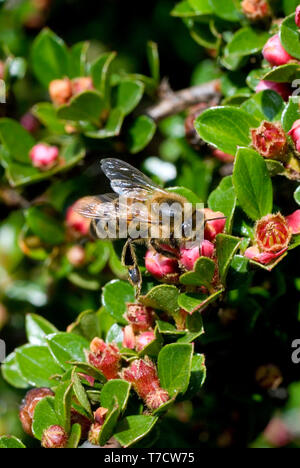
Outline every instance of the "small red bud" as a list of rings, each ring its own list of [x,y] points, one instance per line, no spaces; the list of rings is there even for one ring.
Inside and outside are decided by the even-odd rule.
[[[264,19],[270,17],[271,13],[269,5],[267,1],[265,0],[243,0],[242,4],[241,4],[243,12],[250,20],[255,21],[263,20]]]
[[[293,125],[292,129],[288,132],[288,135],[290,135],[292,139],[295,144],[297,150],[300,154],[300,120],[297,120]]]
[[[300,209],[290,215],[286,217],[286,218],[288,225],[291,230],[293,235],[295,235],[300,234]]]
[[[53,425],[44,431],[42,439],[42,447],[45,448],[65,448],[68,441],[68,436],[64,429],[60,426],[56,425]]]
[[[96,423],[102,425],[104,424],[106,418],[107,412],[108,414],[108,409],[103,407],[99,407],[94,413],[94,418]]]
[[[52,102],[56,105],[60,106],[67,103],[71,99],[72,95],[72,84],[69,78],[65,78],[58,80],[54,80],[50,83],[49,88],[49,92]]]
[[[67,225],[72,231],[76,236],[87,236],[89,232],[90,224],[90,219],[84,217],[77,212],[78,202],[77,202],[68,208],[66,215],[66,223]]]
[[[275,35],[269,39],[264,48],[263,51],[264,58],[273,66],[277,66],[284,65],[288,63],[292,60],[294,60],[292,56],[289,55],[283,47],[281,43],[279,35]]]
[[[224,163],[230,163],[234,162],[235,157],[233,155],[227,154],[217,149],[214,149],[212,153],[213,156],[220,161]]]
[[[82,246],[78,245],[73,245],[67,252],[67,258],[71,265],[75,267],[80,267],[84,265],[86,260],[86,257],[85,250]]]
[[[147,406],[150,410],[156,410],[170,399],[169,395],[167,391],[161,388],[158,389],[148,394],[145,402]]]
[[[40,125],[39,122],[34,115],[33,115],[29,112],[28,112],[22,116],[20,120],[21,125],[29,132],[31,133],[35,133],[39,128]]]
[[[154,321],[154,310],[149,307],[144,306],[140,304],[132,303],[127,303],[127,311],[125,315],[126,320],[132,325],[133,331],[137,332],[141,331],[145,331],[153,325]]]
[[[218,234],[223,233],[226,225],[226,218],[224,214],[220,212],[215,212],[209,209],[205,209],[204,211],[206,222],[205,226],[204,237],[205,239],[211,241],[209,242],[214,242]],[[222,219],[217,219],[217,218],[221,218]]]
[[[187,249],[183,246],[180,250],[180,262],[183,267],[190,271],[193,270],[195,262],[202,256],[212,258],[214,251],[214,245],[210,241],[204,240],[199,248],[197,246],[191,249]]]
[[[93,82],[91,77],[82,77],[72,80],[72,89],[73,95],[76,95],[80,93],[85,91],[94,89]]]
[[[286,153],[287,149],[287,138],[285,133],[282,128],[281,124],[264,121],[258,129],[251,129],[252,140],[252,144],[255,150],[261,154],[264,158],[271,159],[275,159],[279,158]]]
[[[102,372],[105,377],[109,380],[118,378],[121,356],[119,350],[117,346],[113,344],[107,344],[102,340],[98,338],[94,338],[94,339],[91,343],[90,348],[91,352],[90,352],[88,357],[90,364],[91,364]]]
[[[22,424],[24,430],[28,435],[33,436],[32,431],[32,424],[34,413],[35,408],[39,401],[48,396],[54,396],[54,393],[48,388],[38,388],[28,391],[24,399],[20,408],[19,417]]]
[[[141,359],[133,361],[129,367],[123,370],[122,374],[122,378],[127,381],[132,383],[135,390],[140,397],[145,401],[148,394],[157,390],[160,388],[160,384],[157,373],[156,367],[150,359],[146,357],[145,359]]]
[[[270,81],[262,80],[262,82],[261,80],[256,88],[256,93],[267,90],[271,90],[276,92],[281,96],[284,101],[288,101],[292,93],[292,89],[288,83],[279,83]]]
[[[169,282],[177,282],[179,275],[178,267],[178,263],[176,259],[169,258],[162,255],[158,253],[153,250],[148,250],[145,259],[145,266],[149,273],[159,280],[163,280]]]
[[[136,350],[139,352],[143,349],[153,341],[156,339],[155,335],[153,331],[147,331],[142,333],[136,337]]]
[[[300,27],[300,5],[296,8],[295,19],[296,25],[297,25],[299,29]]]
[[[48,170],[52,168],[57,164],[59,156],[59,151],[58,147],[54,146],[50,146],[43,143],[39,143],[32,148],[29,155],[31,160],[32,160],[33,166],[41,170]]]
[[[272,214],[266,216],[260,220],[256,223],[255,232],[255,236],[257,244],[261,252],[273,253],[277,253],[287,248],[290,242],[292,234],[287,221],[280,213],[274,215]]]
[[[122,345],[126,348],[130,349],[134,349],[135,347],[135,337],[132,325],[127,325],[123,330],[123,340]]]

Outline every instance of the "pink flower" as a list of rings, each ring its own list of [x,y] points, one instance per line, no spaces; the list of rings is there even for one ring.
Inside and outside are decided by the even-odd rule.
[[[272,90],[276,92],[281,96],[284,101],[288,101],[290,96],[291,96],[292,92],[290,85],[287,83],[278,83],[270,81],[266,81],[262,80],[262,82],[261,80],[256,88],[256,92],[258,93],[265,90]]]
[[[158,253],[153,250],[148,250],[146,254],[145,261],[146,270],[156,278],[160,280],[165,280],[173,282],[177,281],[178,277],[178,263],[176,259],[166,257]]]
[[[145,331],[150,328],[153,324],[154,320],[154,311],[152,308],[144,306],[140,304],[136,303],[127,303],[127,312],[123,315],[126,319],[131,325],[135,332],[141,331]]]
[[[212,155],[217,159],[224,163],[230,163],[234,162],[235,157],[233,155],[227,154],[217,149],[215,149],[214,151],[213,149]]]
[[[292,139],[295,144],[297,151],[300,152],[300,119],[294,122],[292,129],[288,132],[288,135],[290,135]]]
[[[226,218],[224,214],[220,212],[215,212],[209,209],[204,209],[206,223],[205,225],[204,238],[209,241],[214,242],[216,238],[216,236],[224,231],[226,223]]]
[[[180,262],[183,266],[185,268],[190,271],[193,270],[195,262],[202,256],[211,258],[213,256],[214,250],[214,246],[210,241],[204,240],[200,247],[195,247],[191,249],[187,249],[183,247],[180,250]]]
[[[84,236],[88,235],[90,226],[90,219],[84,217],[80,214],[77,212],[77,208],[80,206],[80,202],[78,201],[68,208],[66,215],[66,223],[69,228],[75,233],[79,235]]]
[[[155,335],[153,331],[147,331],[142,333],[136,337],[136,349],[138,352],[145,348],[145,347],[153,341],[156,339]]]
[[[296,8],[295,19],[296,25],[297,25],[299,29],[300,27],[300,5]]]
[[[89,363],[101,371],[105,377],[109,380],[118,378],[121,356],[119,350],[117,346],[113,344],[106,344],[102,339],[95,337],[90,345],[90,352],[88,356]]]
[[[291,229],[293,235],[295,235],[300,234],[300,209],[290,215],[286,217],[286,219],[290,229]]]
[[[68,250],[67,254],[67,258],[71,265],[78,268],[79,267],[85,264],[86,258],[86,256],[85,251],[83,247],[79,245],[74,245]]]
[[[283,47],[281,43],[279,35],[277,34],[270,38],[266,44],[263,50],[263,54],[265,59],[273,66],[277,66],[284,65],[295,59],[289,55]]]
[[[32,160],[33,166],[41,170],[48,170],[55,166],[58,160],[59,156],[59,151],[58,147],[54,146],[50,146],[43,143],[39,143],[32,148],[29,155],[30,159]]]
[[[256,223],[255,230],[255,236],[259,249],[263,252],[271,253],[275,253],[280,252],[288,247],[291,239],[292,233],[285,217],[284,217],[280,213],[276,214],[271,214],[264,217]]]
[[[284,249],[276,253],[262,252],[261,252],[257,246],[252,246],[246,250],[245,255],[248,258],[264,265],[268,265],[269,264],[276,259],[282,256],[287,250],[287,248]]]

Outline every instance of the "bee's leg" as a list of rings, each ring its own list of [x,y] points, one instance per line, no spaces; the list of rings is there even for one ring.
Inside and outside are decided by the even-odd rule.
[[[138,298],[141,292],[142,282],[142,276],[138,264],[134,246],[134,240],[128,239],[125,244],[122,253],[122,264],[127,268],[129,281],[134,287],[136,291],[136,298]]]
[[[177,241],[176,243],[176,239],[172,239],[172,243],[170,239],[150,239],[150,244],[153,249],[158,253],[163,255],[169,258],[178,258],[178,255],[174,252],[167,250],[166,246],[170,246],[173,249],[179,249],[179,245]]]

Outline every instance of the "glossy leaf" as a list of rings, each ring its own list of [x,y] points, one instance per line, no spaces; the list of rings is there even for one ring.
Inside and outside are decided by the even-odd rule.
[[[16,121],[12,119],[8,118],[0,119],[0,136],[2,141],[6,148],[12,156],[17,162],[22,163],[30,164],[29,153],[32,148],[36,143],[33,137]]]
[[[270,90],[266,90],[256,94],[242,104],[241,108],[251,115],[262,121],[266,120],[271,121],[281,121],[281,116],[285,107],[285,103],[279,94],[274,91]]]
[[[52,387],[54,383],[51,379],[54,375],[63,374],[62,368],[56,363],[47,347],[43,346],[30,345],[26,345],[16,350],[16,360],[22,376],[31,385],[37,387]]]
[[[116,429],[113,435],[123,448],[129,447],[136,443],[147,435],[152,430],[158,419],[155,417],[144,415],[132,415],[125,418],[118,424]]]
[[[100,122],[100,118],[102,113],[105,109],[105,103],[102,97],[97,91],[90,90],[81,93],[73,97],[68,104],[62,106],[57,110],[57,114],[60,119],[74,121],[86,121],[94,123],[97,126]]]
[[[119,379],[114,379],[116,380],[111,380],[106,383],[103,387],[101,391],[101,406],[111,410],[113,409],[117,402],[119,408],[121,412],[125,410],[129,396],[130,392],[131,385],[127,382]]]
[[[300,60],[300,38],[299,31],[298,27],[295,22],[295,14],[293,14],[288,17],[281,23],[280,30],[280,39],[282,44],[284,48],[290,55],[296,59]]]
[[[23,377],[18,364],[16,357],[16,353],[14,352],[7,356],[4,362],[2,363],[1,368],[2,376],[8,383],[16,388],[27,389],[29,385],[28,381]]]
[[[227,274],[231,263],[240,245],[241,240],[235,237],[223,234],[219,234],[216,239],[216,246],[218,262],[220,278],[223,285],[226,283]]]
[[[26,317],[26,332],[27,338],[30,343],[34,345],[45,345],[45,338],[48,334],[59,332],[54,325],[53,325],[40,315],[32,314],[28,314]]]
[[[180,282],[185,285],[192,286],[205,286],[209,288],[211,287],[211,283],[215,272],[215,265],[214,261],[206,257],[200,257],[197,261],[194,266],[194,271],[185,273],[180,277]]]
[[[173,343],[165,346],[161,351],[158,357],[158,374],[162,388],[167,390],[171,398],[179,393],[184,394],[188,387],[191,371],[191,367],[193,352],[193,348],[191,344],[181,344]]]
[[[89,342],[84,338],[78,335],[70,333],[55,333],[47,337],[47,342],[52,355],[55,360],[63,369],[68,370],[73,366],[68,362],[73,361],[86,361],[85,352],[86,349],[89,349]]]
[[[134,154],[138,153],[148,145],[152,139],[155,133],[156,129],[156,125],[154,121],[150,117],[143,115],[144,116],[137,117],[134,121],[130,126],[128,130],[128,135],[127,139],[128,143],[128,147],[131,153]]]
[[[17,438],[13,436],[1,436],[0,439],[0,449],[4,448],[9,449],[15,449],[26,448],[22,441]]]
[[[130,114],[135,108],[138,104],[142,98],[144,91],[144,85],[142,82],[129,80],[124,80],[117,86],[114,97],[114,106],[122,110],[124,115]]]
[[[227,217],[226,226],[226,232],[230,233],[232,230],[232,226],[234,214],[237,202],[237,198],[235,192],[233,184],[232,177],[228,175],[228,177],[223,178],[219,185],[210,195],[208,201],[208,205],[210,209],[217,212],[219,211],[223,213]]]
[[[104,286],[103,290],[102,301],[103,306],[105,307],[107,311],[118,323],[122,325],[126,325],[127,321],[125,320],[124,315],[126,311],[126,303],[131,303],[135,301],[135,296],[134,289],[129,283],[119,280],[113,280]]]
[[[39,401],[35,408],[32,429],[34,435],[38,440],[42,440],[43,434],[45,430],[54,425],[59,425],[59,418],[55,410],[55,401],[54,397],[48,396]]]

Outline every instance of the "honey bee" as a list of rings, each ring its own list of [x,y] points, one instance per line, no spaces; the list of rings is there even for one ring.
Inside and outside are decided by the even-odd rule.
[[[138,265],[135,247],[136,243],[146,243],[148,248],[153,248],[156,252],[168,257],[177,258],[179,248],[182,244],[195,238],[195,233],[193,229],[196,224],[196,218],[200,216],[203,220],[202,227],[205,222],[204,215],[195,208],[191,208],[189,216],[182,221],[182,212],[185,206],[192,206],[185,197],[161,188],[141,172],[127,163],[113,158],[108,158],[101,161],[102,170],[109,180],[114,193],[97,196],[88,196],[79,201],[77,211],[83,216],[91,219],[91,233],[96,238],[103,238],[104,230],[111,239],[127,238],[122,253],[122,263],[127,269],[130,283],[136,288],[136,296],[140,295],[142,284],[142,276]],[[130,234],[129,225],[135,233],[143,231],[146,235],[137,237]],[[121,226],[127,228],[125,236],[120,235]],[[173,235],[176,227],[178,236]],[[112,233],[112,226],[116,230]],[[187,231],[193,234],[186,235]]]

